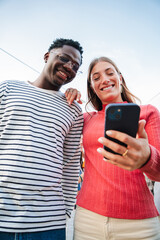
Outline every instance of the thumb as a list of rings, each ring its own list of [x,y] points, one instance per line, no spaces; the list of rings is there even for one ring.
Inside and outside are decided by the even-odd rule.
[[[147,139],[147,137],[148,139],[147,134],[145,130],[145,126],[146,122],[145,120],[141,120],[139,121],[138,132],[137,133],[139,138],[143,138]]]

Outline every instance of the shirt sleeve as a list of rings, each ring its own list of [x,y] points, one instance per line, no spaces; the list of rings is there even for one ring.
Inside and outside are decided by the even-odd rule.
[[[6,88],[7,82],[6,81],[2,81],[0,84],[0,105],[2,102],[2,100],[6,92]]]
[[[149,178],[154,181],[160,181],[160,113],[158,110],[158,109],[151,105],[147,105],[146,112],[146,124],[145,129],[147,133],[148,137],[149,145],[150,145],[151,155],[149,160],[140,170],[145,173],[148,177]]]
[[[62,187],[66,210],[66,214],[70,217],[72,211],[75,204],[78,187],[78,181],[80,165],[80,154],[81,156],[80,140],[82,132],[83,124],[83,116],[81,111],[75,119],[74,123],[73,123],[71,128],[65,139],[64,143],[63,156],[64,162],[62,178]]]

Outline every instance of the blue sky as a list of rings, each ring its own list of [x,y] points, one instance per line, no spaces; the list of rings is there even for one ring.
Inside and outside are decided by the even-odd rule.
[[[48,0],[0,0],[0,27],[1,31],[0,38],[0,81],[7,79],[31,80],[35,80],[38,74],[29,68],[12,58],[1,50],[2,49],[8,52],[40,72],[44,66],[43,57],[44,54],[53,40],[58,37],[71,38],[80,42],[84,49],[83,64],[81,68],[83,74],[77,76],[75,80],[69,85],[78,88],[82,93],[83,100],[86,100],[86,78],[88,65],[93,58],[104,55],[111,58],[116,62],[124,77],[130,90],[142,100],[142,104],[150,102],[158,107],[160,101],[156,101],[160,95],[160,79],[159,75],[160,59],[160,0],[103,0],[96,1],[86,0],[60,0],[62,1]],[[154,96],[158,96],[154,100],[150,101]]]

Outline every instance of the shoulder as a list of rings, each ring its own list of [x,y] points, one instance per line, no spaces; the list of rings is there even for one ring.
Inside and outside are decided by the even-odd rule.
[[[23,84],[27,82],[19,80],[3,80],[2,82],[1,80],[1,84],[14,84],[23,83]]]
[[[83,113],[83,117],[85,122],[90,120],[97,112],[95,111],[91,112],[87,112]]]
[[[61,92],[57,92],[57,95],[56,100],[59,101],[59,108],[60,106],[63,111],[64,109],[65,114],[69,117],[75,119],[73,120],[77,120],[76,121],[81,119],[81,122],[83,122],[83,116],[82,109],[79,104],[75,101],[70,105],[69,104],[66,99],[65,95]]]
[[[1,86],[14,87],[12,86],[17,87],[15,86],[20,87],[21,85],[25,86],[23,85],[27,85],[27,82],[18,80],[5,80],[0,82],[0,86],[3,87]]]
[[[145,104],[147,105],[140,105],[140,109],[143,111],[150,110],[148,111],[153,111],[157,110],[155,111],[159,110],[154,106],[150,104]]]
[[[79,110],[82,114],[82,109],[80,105],[75,101],[74,100],[73,105],[77,110],[78,108],[78,112]]]
[[[58,93],[66,104],[66,106],[70,108],[71,109],[77,109],[77,111],[82,112],[82,109],[80,105],[74,100],[72,104],[70,106],[68,103],[66,99],[65,94],[59,91],[59,93]]]
[[[1,81],[0,84],[0,88],[3,89],[7,89],[16,88],[16,86],[19,87],[22,85],[25,86],[23,85],[27,83],[26,82],[18,80],[3,80],[5,81]]]

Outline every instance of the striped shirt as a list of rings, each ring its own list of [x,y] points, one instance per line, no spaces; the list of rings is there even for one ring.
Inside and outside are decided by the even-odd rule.
[[[51,230],[64,228],[66,223],[66,214],[70,215],[74,205],[77,191],[77,184],[79,172],[80,152],[80,138],[83,125],[83,117],[81,109],[75,101],[70,107],[67,102],[65,96],[60,92],[38,88],[26,82],[18,81],[5,81],[0,84],[0,101],[1,105],[0,112],[0,231],[11,232],[30,232]]]

